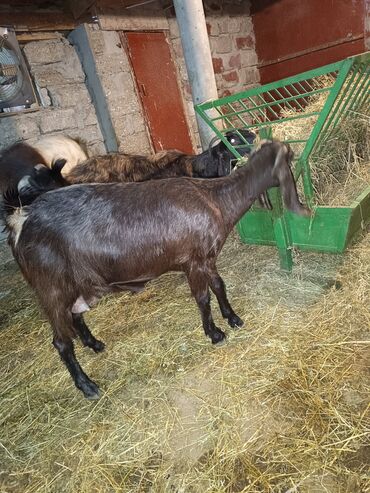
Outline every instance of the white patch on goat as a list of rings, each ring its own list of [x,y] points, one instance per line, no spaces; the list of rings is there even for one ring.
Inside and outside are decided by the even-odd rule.
[[[71,138],[64,135],[53,135],[51,136],[46,136],[42,138],[35,144],[33,146],[42,156],[49,167],[58,159],[66,159],[66,163],[62,170],[62,175],[65,176],[78,164],[88,159],[88,157],[79,144]]]
[[[6,220],[6,224],[11,231],[13,236],[14,241],[14,245],[16,248],[20,236],[22,231],[23,225],[26,220],[28,216],[27,212],[22,208],[17,208]]]
[[[90,310],[90,308],[88,304],[86,303],[85,299],[81,296],[79,296],[73,305],[71,312],[76,314],[80,313],[83,313]]]

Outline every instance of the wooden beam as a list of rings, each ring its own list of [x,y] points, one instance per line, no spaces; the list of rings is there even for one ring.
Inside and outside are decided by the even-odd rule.
[[[0,0],[0,5],[3,6],[19,7],[28,6],[32,6],[34,10],[35,10],[41,6],[45,9],[46,8],[51,7],[55,7],[58,3],[61,11],[63,5],[63,1],[56,2],[42,0]],[[49,6],[47,5],[49,2]]]
[[[98,16],[99,24],[102,30],[127,31],[142,31],[140,30],[156,31],[169,30],[169,25],[166,17],[146,17],[141,15],[115,14],[103,14]]]
[[[156,0],[97,0],[96,2],[99,6],[101,8],[112,8],[118,10],[122,9],[126,9],[128,7],[133,7],[136,5],[140,6],[144,6],[151,3],[156,3]]]
[[[63,12],[57,12],[49,13],[42,12],[38,13],[34,12],[1,12],[1,26],[13,26],[16,32],[33,31],[48,31],[71,30],[75,28],[78,24],[71,14],[67,14]]]
[[[95,0],[68,0],[67,2],[69,10],[70,10],[75,20],[79,18],[84,14],[95,4]]]
[[[60,33],[56,32],[46,32],[40,31],[42,32],[28,32],[18,33],[17,36],[17,41],[20,43],[24,43],[34,41],[48,40],[55,39],[60,39],[63,37]]]
[[[133,0],[97,0],[96,5],[96,11],[101,29],[105,30],[126,31],[149,30],[169,30],[168,20],[162,8],[157,6],[157,2],[136,8],[127,8],[123,5],[128,3]],[[134,1],[138,4],[138,0]]]

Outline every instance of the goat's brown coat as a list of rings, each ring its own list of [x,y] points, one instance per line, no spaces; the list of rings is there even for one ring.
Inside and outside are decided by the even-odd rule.
[[[225,338],[224,332],[215,326],[211,313],[209,287],[215,293],[223,316],[232,327],[243,325],[228,302],[224,284],[216,269],[216,259],[230,231],[259,195],[272,186],[280,186],[286,207],[299,214],[308,215],[308,211],[299,201],[293,175],[289,166],[292,157],[289,147],[278,142],[268,142],[251,156],[249,164],[227,177],[209,180],[182,178],[134,183],[75,185],[42,195],[29,208],[28,216],[18,232],[18,242],[16,243],[17,228],[10,208],[7,222],[11,247],[25,277],[34,288],[53,328],[55,345],[78,387],[90,398],[97,398],[98,388],[81,369],[74,354],[72,338],[76,334],[88,345],[97,351],[100,346],[84,324],[80,314],[73,314],[72,310],[77,300],[82,298],[89,304],[91,300],[120,289],[136,290],[142,288],[147,281],[171,270],[181,270],[185,272],[193,295],[198,303],[205,333],[216,344]]]
[[[103,156],[97,156],[77,165],[66,175],[65,179],[69,184],[88,183],[132,182],[137,182],[152,179],[157,179],[184,176],[193,176],[191,160],[185,155],[179,151],[174,150],[160,152],[151,156],[132,155],[121,153],[114,153]]]

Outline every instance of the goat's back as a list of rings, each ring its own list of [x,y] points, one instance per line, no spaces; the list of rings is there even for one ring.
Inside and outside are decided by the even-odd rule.
[[[225,239],[222,233],[222,219],[220,212],[212,202],[206,189],[197,181],[187,178],[128,184],[75,185],[44,194],[30,206],[15,251],[19,263],[27,270],[27,263],[58,277],[65,271],[74,272],[76,283],[95,277],[97,284],[108,284],[152,279],[170,270],[180,270],[194,258],[203,258],[218,253]],[[27,256],[20,253],[27,249]]]
[[[134,155],[123,153],[112,153],[105,155],[93,157],[84,162],[79,164],[68,172],[64,173],[69,184],[88,183],[109,183],[120,182],[125,183],[184,176],[192,176],[192,170],[191,159],[187,159],[186,155],[176,150],[171,150],[160,152],[150,156]]]

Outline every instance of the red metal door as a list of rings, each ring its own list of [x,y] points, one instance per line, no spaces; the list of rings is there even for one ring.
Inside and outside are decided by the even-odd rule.
[[[364,38],[365,24],[365,8],[366,0],[307,0],[303,1],[291,0],[252,0],[252,13],[261,82],[266,83],[334,62],[359,53],[366,51]]]
[[[190,153],[194,152],[185,115],[180,92],[177,82],[176,71],[172,60],[168,43],[163,32],[128,32],[124,34],[129,55],[136,80],[138,89],[155,151],[175,148],[183,152]]]

